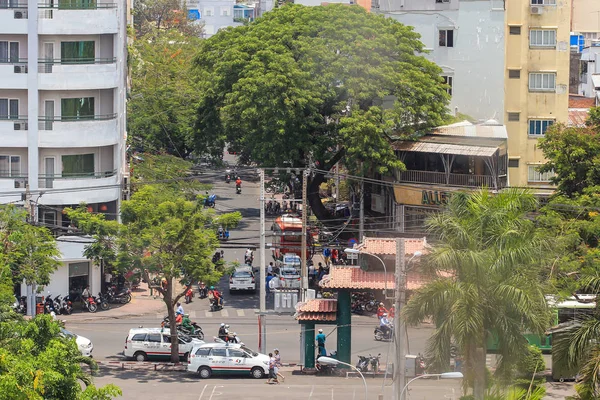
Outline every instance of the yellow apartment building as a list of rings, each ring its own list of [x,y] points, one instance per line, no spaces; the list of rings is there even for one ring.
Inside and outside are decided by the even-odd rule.
[[[537,171],[537,167],[544,162],[542,151],[538,148],[538,140],[553,123],[568,123],[568,95],[570,50],[569,46],[572,4],[572,0],[506,0],[505,55],[505,84],[504,103],[506,115],[504,119],[508,135],[509,167],[509,184],[513,187],[532,187],[540,194],[551,193],[552,187],[549,183],[550,174],[542,174]]]

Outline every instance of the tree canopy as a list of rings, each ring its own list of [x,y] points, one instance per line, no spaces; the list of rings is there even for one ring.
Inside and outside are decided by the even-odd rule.
[[[241,156],[242,162],[255,162],[268,167],[313,167],[327,171],[341,158],[352,172],[384,172],[404,166],[396,157],[390,144],[392,136],[411,137],[445,121],[449,96],[440,76],[441,69],[423,57],[424,47],[414,30],[389,18],[367,12],[359,6],[334,5],[311,7],[289,4],[272,11],[248,25],[222,30],[200,44],[195,61],[199,80],[200,95],[194,142],[197,152],[218,154],[226,143]],[[309,203],[318,218],[326,219],[326,212],[318,196],[318,188],[324,179],[324,174],[318,173],[309,182]]]

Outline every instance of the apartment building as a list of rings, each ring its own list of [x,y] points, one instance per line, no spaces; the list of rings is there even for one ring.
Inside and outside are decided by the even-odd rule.
[[[443,69],[442,75],[446,83],[450,86],[449,91],[451,95],[450,110],[454,113],[461,113],[482,121],[493,119],[504,123],[504,94],[505,12],[503,1],[489,0],[473,0],[467,1],[449,0],[373,0],[373,12],[381,13],[413,28],[421,35],[421,39],[429,53],[424,55]]]
[[[584,46],[587,47],[591,46],[593,41],[600,39],[600,1],[596,0],[571,0],[571,8],[572,12],[571,23],[571,31],[583,35],[584,39]]]
[[[69,222],[61,212],[64,207],[86,203],[91,211],[106,213],[109,218],[116,218],[125,168],[126,39],[127,7],[125,1],[105,0],[63,0],[18,2],[0,0],[0,203],[29,203],[34,205],[35,217],[38,221],[60,231],[59,227],[66,228]]]
[[[551,193],[553,189],[549,182],[551,174],[538,172],[537,168],[544,163],[543,154],[537,144],[538,140],[553,123],[568,123],[569,86],[571,0],[506,0],[505,94],[504,101],[505,105],[509,155],[509,178],[510,186],[525,187],[533,187],[538,194]]]
[[[221,29],[231,27],[240,26],[257,18],[259,14],[259,2],[248,1],[246,4],[237,2],[233,0],[190,0],[186,2],[189,18],[203,25],[203,37],[208,38],[214,35]]]

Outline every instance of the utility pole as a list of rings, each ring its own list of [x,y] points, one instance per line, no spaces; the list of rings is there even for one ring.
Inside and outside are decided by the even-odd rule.
[[[30,225],[35,223],[34,218],[33,208],[29,183],[27,183],[25,192],[24,197],[21,198],[24,200],[24,206],[28,214],[27,218]],[[27,316],[35,316],[36,312],[35,295],[33,285],[27,285]]]
[[[265,274],[266,268],[266,253],[265,249],[266,245],[265,220],[265,174],[264,169],[260,169],[260,197],[259,201],[260,215],[260,270],[259,274],[260,282],[259,284],[260,298],[259,328],[260,330],[259,334],[260,352],[265,354],[267,350],[266,339],[266,278]]]
[[[307,192],[309,172],[308,170],[303,170],[302,191],[302,227],[301,250],[301,290],[300,297],[301,301],[306,301],[306,289],[308,288],[307,265],[307,208]]]
[[[361,179],[360,186],[360,200],[359,221],[359,236],[358,240],[361,244],[363,239],[364,233],[364,181],[365,180]]]
[[[396,238],[396,245],[395,272],[395,299],[394,336],[396,361],[394,371],[394,377],[393,400],[402,400],[399,396],[406,382],[405,370],[406,352],[405,323],[401,317],[401,312],[405,302],[406,282],[405,242],[405,238]]]

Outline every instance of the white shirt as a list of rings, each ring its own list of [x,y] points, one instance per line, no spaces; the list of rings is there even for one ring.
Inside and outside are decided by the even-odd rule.
[[[245,255],[247,257],[251,257],[252,255],[252,251],[249,249],[247,249]]]
[[[267,272],[272,274],[273,270],[273,268],[271,264],[270,263],[267,267]]]
[[[112,279],[112,274],[108,273],[106,274],[105,275],[105,281],[106,283],[110,283]]]
[[[88,288],[86,288],[82,293],[82,297],[86,299],[92,296],[91,295],[91,294]]]

